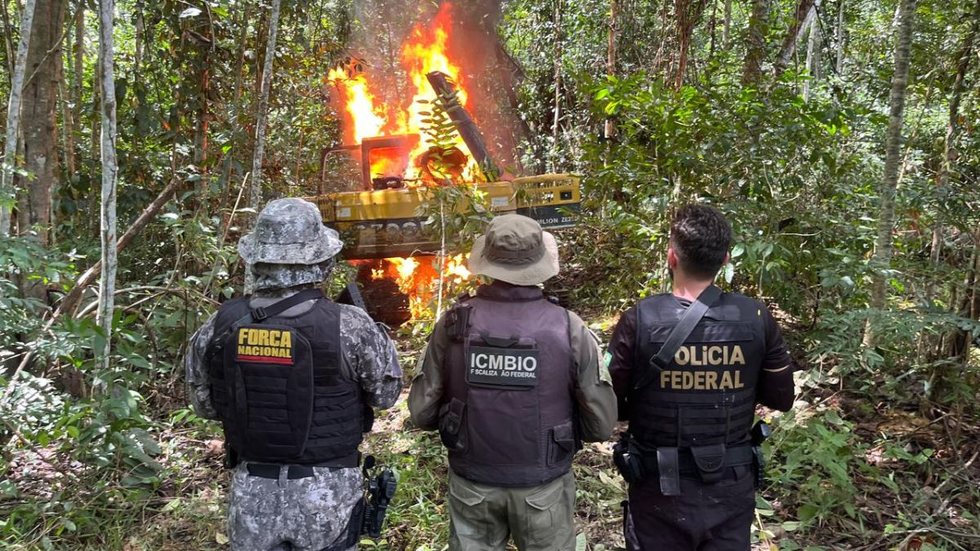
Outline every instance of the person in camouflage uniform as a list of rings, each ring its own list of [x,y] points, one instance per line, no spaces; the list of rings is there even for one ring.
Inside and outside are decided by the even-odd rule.
[[[191,338],[185,365],[188,392],[196,412],[204,418],[222,420],[228,443],[242,442],[230,457],[233,467],[228,515],[232,549],[254,551],[338,551],[355,549],[364,501],[362,476],[356,447],[370,423],[371,408],[389,408],[395,403],[402,387],[402,375],[393,342],[361,308],[333,303],[316,290],[329,274],[342,244],[336,232],[323,226],[316,206],[302,199],[283,199],[270,202],[258,217],[254,232],[241,238],[239,252],[251,275],[252,295],[226,303]],[[276,387],[275,381],[260,379],[257,389],[250,388],[248,369],[276,369],[283,358],[264,358],[268,365],[240,353],[250,334],[243,321],[257,333],[267,326],[293,332],[294,345],[283,354],[297,353],[297,360],[283,374],[302,366],[302,352],[296,343],[305,335],[313,346],[309,382],[290,390],[274,400],[253,404],[266,388]],[[276,462],[250,460],[267,454],[250,450],[275,450],[280,440],[276,433],[255,433],[256,426],[276,427],[275,422],[299,417],[285,410],[309,398],[306,425],[300,427],[300,444],[288,452],[268,454]],[[281,300],[297,303],[265,320],[254,320]],[[333,320],[334,332],[322,330],[323,322],[311,328],[308,319],[318,311],[323,319]],[[355,453],[321,462],[321,456],[341,447]],[[248,393],[227,392],[236,376],[242,377]],[[338,389],[348,389],[344,404],[337,403]],[[220,349],[225,341],[232,350],[237,344],[239,356]],[[274,356],[267,346],[245,348]],[[234,324],[222,322],[237,307]],[[269,403],[277,403],[282,411],[270,410]],[[314,296],[300,302],[299,293]],[[353,427],[337,434],[338,426]],[[263,345],[282,343],[270,338]]]

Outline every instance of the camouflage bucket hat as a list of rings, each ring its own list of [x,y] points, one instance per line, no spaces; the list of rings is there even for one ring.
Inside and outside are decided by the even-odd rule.
[[[485,234],[476,239],[469,260],[469,268],[471,272],[516,285],[534,285],[542,283],[559,273],[558,250],[556,241],[553,235],[543,231],[537,221],[521,215],[509,214],[493,218]]]
[[[262,263],[311,265],[323,262],[334,256],[344,247],[337,232],[323,225],[319,211],[313,203],[297,198],[287,198],[272,201],[267,204],[258,217],[253,231],[241,238],[238,248],[241,258],[248,264]]]

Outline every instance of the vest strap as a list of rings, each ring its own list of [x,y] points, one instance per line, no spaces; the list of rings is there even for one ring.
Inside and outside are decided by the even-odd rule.
[[[259,307],[251,310],[251,317],[256,321],[260,322],[268,318],[273,317],[287,310],[292,307],[309,300],[319,299],[325,297],[321,289],[317,288],[306,289],[272,304],[266,307]]]
[[[643,372],[635,385],[634,390],[640,389],[654,380],[657,373],[669,367],[677,351],[690,335],[707,312],[721,296],[721,290],[713,285],[708,285],[688,308],[677,324],[673,329],[656,355],[649,359],[649,367]]]

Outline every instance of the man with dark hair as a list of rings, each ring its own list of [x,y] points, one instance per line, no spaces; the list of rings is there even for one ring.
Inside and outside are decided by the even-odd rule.
[[[736,293],[723,293],[712,282],[727,260],[733,232],[728,222],[718,210],[700,204],[680,207],[671,224],[667,261],[672,279],[672,292],[646,298],[620,316],[606,357],[619,403],[620,419],[629,421],[628,431],[616,447],[615,462],[629,484],[629,504],[626,510],[626,538],[630,550],[749,551],[755,487],[762,461],[758,431],[752,427],[756,403],[785,412],[794,401],[793,363],[774,318],[763,303]]]
[[[574,507],[575,485],[570,464],[582,441],[602,441],[610,437],[616,417],[616,400],[608,373],[600,361],[599,344],[580,317],[547,299],[539,285],[559,273],[557,242],[534,220],[514,213],[493,218],[484,236],[477,238],[469,259],[470,271],[494,280],[479,287],[475,296],[463,298],[437,322],[424,354],[408,400],[412,420],[424,430],[438,430],[449,455],[449,551],[504,551],[511,537],[519,551],[572,551],[575,547]]]
[[[362,309],[329,301],[320,288],[334,265],[334,257],[344,246],[335,231],[323,225],[317,206],[299,198],[272,200],[257,217],[254,230],[240,239],[238,250],[250,273],[247,296],[228,301],[192,336],[185,364],[188,393],[198,415],[223,422],[228,463],[232,470],[228,515],[231,546],[234,551],[350,551],[355,549],[361,533],[365,502],[358,448],[364,433],[372,429],[373,409],[393,406],[402,388],[401,371],[393,343]]]

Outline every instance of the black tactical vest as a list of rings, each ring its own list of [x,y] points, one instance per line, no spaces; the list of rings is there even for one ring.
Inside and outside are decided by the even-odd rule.
[[[217,315],[208,363],[212,399],[223,423],[226,439],[241,460],[277,463],[347,466],[357,466],[357,450],[364,431],[369,429],[368,409],[362,399],[360,386],[342,375],[340,352],[340,306],[322,298],[306,313],[293,317],[272,317],[260,322],[244,323],[227,334],[249,311],[248,296],[230,301],[222,306]]]
[[[723,444],[729,448],[748,443],[753,418],[757,380],[764,357],[765,336],[761,303],[738,294],[724,293],[707,313],[675,355],[669,367],[657,371],[649,384],[631,391],[628,398],[630,406],[630,432],[640,445],[648,448],[667,447],[687,448]],[[686,309],[672,294],[662,294],[642,300],[637,305],[637,328],[633,374],[634,385],[641,372],[657,368],[649,362],[657,353]]]
[[[453,338],[444,362],[444,374],[447,389],[440,412],[440,434],[449,451],[449,463],[454,472],[468,480],[497,486],[524,487],[543,484],[568,472],[578,444],[573,412],[574,372],[570,343],[568,314],[565,309],[549,302],[538,288],[507,286],[498,283],[480,288],[476,297],[462,301],[447,314],[447,331]]]

